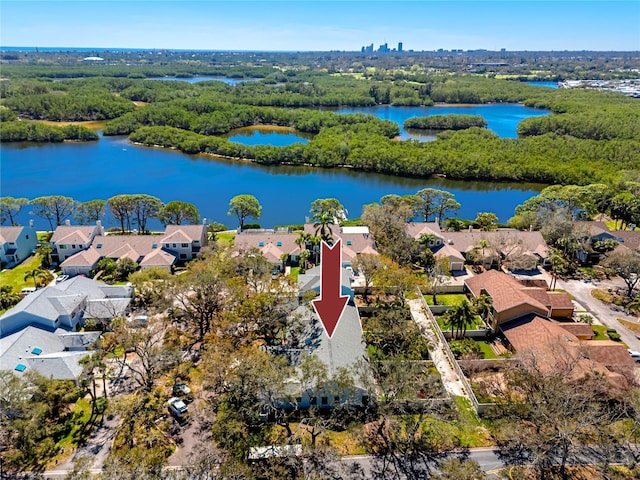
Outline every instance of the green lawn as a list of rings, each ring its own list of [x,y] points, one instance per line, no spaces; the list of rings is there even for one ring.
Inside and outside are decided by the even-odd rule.
[[[15,292],[19,292],[26,287],[33,287],[33,281],[31,278],[26,281],[24,279],[26,272],[39,268],[41,264],[41,259],[36,256],[31,256],[15,267],[2,272],[0,272],[0,284],[5,285],[11,285]]]
[[[225,232],[220,232],[216,233],[216,240],[221,242],[222,243],[226,244],[233,245],[235,240],[236,232],[227,231]]]
[[[603,325],[592,325],[592,329],[596,334],[593,339],[594,340],[609,340],[609,338],[606,334],[607,327]]]
[[[456,306],[461,304],[463,300],[468,300],[465,294],[438,294],[436,297],[437,301],[437,305],[445,305]],[[428,305],[434,305],[432,295],[426,294],[424,297]]]
[[[293,282],[297,283],[299,275],[300,267],[291,267],[291,269],[290,276]]]
[[[484,359],[496,359],[501,357],[497,356],[487,341],[475,340],[478,345],[479,345],[484,356]]]

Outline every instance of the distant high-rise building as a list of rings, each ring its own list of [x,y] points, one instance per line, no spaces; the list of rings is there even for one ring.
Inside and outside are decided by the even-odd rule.
[[[404,51],[403,50],[403,44],[404,43],[400,42],[399,41],[397,51],[400,52]]]
[[[389,52],[388,44],[386,43],[381,45],[380,46],[378,50],[378,51],[382,53],[386,53]]]

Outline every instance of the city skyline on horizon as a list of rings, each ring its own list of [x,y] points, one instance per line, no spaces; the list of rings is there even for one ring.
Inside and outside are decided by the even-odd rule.
[[[266,2],[244,1],[151,1],[139,0],[127,2],[115,0],[87,1],[27,1],[3,0],[0,6],[0,45],[8,47],[132,49],[143,50],[281,51],[357,51],[373,43],[375,49],[387,42],[393,48],[402,41],[405,51],[470,50],[507,51],[640,51],[640,3],[634,0],[614,1],[550,1],[546,0],[500,1],[349,1],[341,2],[312,0]]]

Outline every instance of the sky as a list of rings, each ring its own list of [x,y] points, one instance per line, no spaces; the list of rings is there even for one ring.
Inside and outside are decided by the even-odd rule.
[[[159,0],[109,1],[77,0],[58,1],[0,0],[0,46],[99,48],[295,51],[354,51],[373,43],[375,48],[386,42],[392,48],[402,41],[405,50],[469,49],[546,51],[557,50],[640,51],[640,0],[622,1],[569,1],[549,0],[457,1],[401,1],[353,0],[225,1],[207,0],[191,1]]]

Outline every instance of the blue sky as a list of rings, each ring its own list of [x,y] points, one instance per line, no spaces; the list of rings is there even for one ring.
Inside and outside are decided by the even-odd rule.
[[[319,51],[338,50],[359,50],[361,46],[373,43],[376,48],[385,41],[393,48],[402,40],[405,50],[467,49],[514,50],[640,50],[640,1],[566,1],[544,0],[478,1],[325,1],[321,0],[261,1],[170,1],[94,1],[90,0],[60,1],[0,0],[0,45],[5,46],[145,48],[179,49]]]

